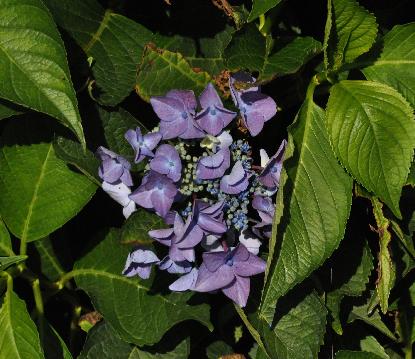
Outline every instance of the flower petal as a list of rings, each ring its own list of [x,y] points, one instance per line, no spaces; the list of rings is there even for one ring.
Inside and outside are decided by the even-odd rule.
[[[194,289],[195,291],[204,292],[208,292],[223,288],[231,283],[235,279],[235,275],[229,266],[221,266],[216,272],[212,272],[208,270],[203,262],[199,269],[198,276]]]
[[[262,259],[251,253],[250,252],[249,258],[245,261],[241,262],[237,261],[236,260],[233,266],[235,273],[239,276],[247,277],[261,273],[265,272],[266,266],[266,262]]]
[[[184,275],[179,278],[169,286],[169,289],[173,291],[180,291],[191,290],[194,288],[198,275],[198,269],[195,267],[188,273]]]
[[[241,307],[245,307],[249,296],[250,288],[250,278],[236,276],[236,280],[226,287],[222,288],[222,292],[228,297]]]

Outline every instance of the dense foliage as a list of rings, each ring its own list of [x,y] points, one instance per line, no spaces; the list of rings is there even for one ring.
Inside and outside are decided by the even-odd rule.
[[[371,2],[351,0],[154,1],[146,3],[130,0],[0,0],[0,358],[217,358],[238,353],[251,359],[318,358],[412,358],[415,339],[415,246],[415,169],[412,161],[415,144],[415,29],[408,0]]]

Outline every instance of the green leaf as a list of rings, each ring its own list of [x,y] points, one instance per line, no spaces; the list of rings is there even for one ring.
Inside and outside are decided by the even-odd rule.
[[[76,134],[81,143],[85,148],[85,141],[80,117],[77,106],[77,101],[71,80],[65,51],[62,41],[51,16],[41,0],[0,0],[0,26],[1,30],[0,43],[0,97],[51,116],[59,120]]]
[[[402,188],[406,181],[411,163],[415,144],[415,124],[412,109],[403,97],[394,89],[382,84],[368,81],[350,81],[346,80],[338,83],[332,87],[330,96],[327,106],[327,125],[333,148],[338,158],[355,179],[370,191],[374,193],[386,203],[396,216],[400,217],[399,200]]]
[[[402,94],[411,104],[415,109],[415,35],[415,23],[411,23],[404,25],[398,25],[392,28],[383,39],[383,49],[379,57],[369,66],[362,70],[365,76],[368,80],[380,82],[393,87]]]
[[[149,101],[151,96],[164,95],[170,90],[176,88],[193,90],[197,94],[202,91],[210,80],[209,74],[202,71],[197,71],[192,68],[189,63],[181,54],[149,46],[145,49],[142,61],[138,69],[136,79],[136,91],[144,100]]]
[[[72,356],[70,352],[65,343],[58,333],[47,321],[44,317],[40,317],[38,321],[38,326],[41,343],[44,353],[45,359],[72,359]]]
[[[361,350],[366,352],[370,352],[377,355],[378,356],[383,359],[390,359],[389,355],[387,354],[386,354],[385,350],[382,346],[377,340],[374,336],[368,336],[361,340],[360,339],[360,344]]]
[[[413,162],[412,162],[408,176],[407,180],[405,184],[405,185],[409,185],[413,187],[415,187],[415,163]]]
[[[98,175],[98,170],[100,163],[98,159],[94,155],[91,151],[82,149],[82,147],[77,143],[73,141],[63,137],[59,137],[54,141],[53,145],[56,156],[63,161],[68,164],[74,166],[88,178],[92,182],[99,186],[101,185],[101,180]]]
[[[378,310],[376,308],[371,315],[368,314],[370,301],[367,303],[360,306],[354,306],[348,317],[348,324],[356,320],[360,320],[377,329],[392,340],[397,341],[394,335],[382,320]]]
[[[194,319],[211,328],[209,320],[209,308],[206,304],[193,306],[185,304],[190,296],[182,293],[172,293],[165,295],[157,293],[151,293],[147,283],[134,278],[127,278],[121,275],[128,252],[128,248],[119,244],[119,231],[112,230],[102,242],[83,258],[76,263],[74,271],[69,274],[75,277],[77,284],[89,294],[96,309],[123,340],[139,345],[150,344],[158,342],[165,332],[175,324],[188,319]]]
[[[333,291],[328,293],[326,297],[326,305],[330,312],[333,318],[332,326],[335,332],[340,335],[343,333],[342,326],[340,319],[340,306],[344,296],[359,296],[366,288],[366,284],[368,283],[370,275],[373,269],[373,257],[369,247],[365,241],[365,243],[361,257],[360,262],[351,277],[340,287]],[[353,248],[355,251],[352,255],[361,255]],[[351,254],[344,251],[345,255],[349,255]],[[341,272],[341,268],[336,267],[335,272],[337,268]]]
[[[379,244],[380,248],[378,258],[378,277],[376,283],[377,293],[380,303],[381,309],[384,314],[388,311],[389,296],[395,282],[395,265],[392,260],[390,250],[389,248],[391,240],[391,235],[388,228],[389,228],[390,222],[384,215],[382,210],[383,204],[375,198],[372,198],[373,212],[377,226],[377,232],[379,235]]]
[[[232,38],[232,34],[234,33],[234,28],[230,26],[226,26],[224,30],[218,33],[212,38],[199,38],[198,43],[201,56],[192,56],[184,55],[193,68],[199,68],[213,76],[218,75],[221,71],[226,69],[224,54],[224,50],[228,45]],[[175,50],[179,52],[183,54],[183,52]]]
[[[9,122],[2,135],[3,146],[0,151],[0,207],[0,212],[3,219],[12,233],[24,243],[36,240],[46,236],[61,226],[78,213],[91,198],[95,191],[96,185],[92,183],[83,175],[70,170],[65,163],[56,157],[52,143],[43,142],[28,144],[20,142],[26,136],[33,138],[36,134],[38,125],[33,123],[29,118],[29,122],[21,120]]]
[[[110,10],[105,11],[95,0],[84,1],[80,0],[45,0],[54,17],[56,22],[71,35],[89,57],[93,58],[94,62],[92,68],[93,75],[96,81],[97,91],[96,97],[101,104],[113,106],[119,103],[134,89],[136,69],[143,53],[144,46],[151,41],[153,35],[150,31],[138,23],[123,16],[114,13]]]
[[[39,336],[35,325],[28,314],[25,303],[13,292],[11,283],[9,284],[0,311],[0,326],[2,335],[0,341],[0,357],[3,358],[39,359],[44,358],[40,343]]]
[[[23,108],[8,101],[0,99],[0,120],[13,116],[21,114],[25,111],[24,110]]]
[[[335,359],[379,359],[382,357],[380,357],[375,354],[369,352],[361,351],[357,351],[341,350],[337,352],[336,351]]]
[[[161,358],[166,359],[187,358],[190,353],[190,348],[186,341],[182,341],[173,351],[161,354],[154,354],[146,352],[128,343],[121,340],[114,332],[108,324],[105,321],[95,326],[89,331],[87,339],[83,349],[78,359],[112,359],[116,355],[117,359],[153,359]]]
[[[276,314],[276,322],[271,329],[269,323],[255,315],[249,315],[246,317],[241,308],[237,309],[248,329],[257,341],[267,358],[274,359],[291,359],[316,358],[323,340],[325,332],[327,310],[314,291],[306,296],[303,293],[301,297],[287,299],[282,305],[278,306]]]
[[[124,137],[125,134],[128,129],[134,129],[139,126],[142,132],[148,132],[144,125],[128,112],[121,108],[117,111],[107,111],[102,108],[98,108],[99,113],[104,131],[104,135],[108,146],[111,150],[133,162],[134,156],[134,150]]]
[[[4,223],[0,217],[0,256],[13,256],[14,254],[9,233]]]
[[[10,266],[24,261],[28,258],[26,255],[17,255],[19,256],[0,257],[0,271],[2,271],[6,269]]]
[[[352,181],[338,163],[331,149],[324,122],[324,111],[315,104],[312,99],[312,89],[309,88],[307,97],[297,116],[295,123],[289,127],[289,137],[283,167],[287,171],[288,179],[280,183],[284,196],[282,200],[282,194],[277,196],[277,209],[274,221],[272,238],[270,244],[270,254],[268,260],[268,272],[263,292],[260,310],[260,317],[272,324],[274,310],[278,299],[284,295],[292,288],[306,278],[328,258],[338,246],[343,237],[351,205]],[[280,243],[280,248],[278,253],[274,255],[274,248],[276,243]],[[283,200],[283,206],[278,202]],[[281,177],[286,178],[285,172]]]
[[[266,13],[266,12],[282,2],[282,0],[252,0],[253,4],[252,3],[252,8],[247,21],[250,22],[256,19],[261,15]]]
[[[121,243],[126,244],[143,245],[147,245],[152,244],[154,240],[148,235],[148,232],[153,229],[164,228],[166,227],[164,221],[158,216],[143,209],[139,209],[131,215],[125,222],[122,227],[121,232]]]
[[[55,254],[52,244],[51,240],[48,236],[35,242],[35,246],[39,254],[40,258],[41,271],[43,275],[45,275],[49,280],[53,281],[57,280],[65,274],[65,272]]]
[[[376,18],[354,0],[329,0],[327,21],[325,31],[325,61],[326,69],[338,70],[342,64],[351,62],[359,56],[367,52],[372,46],[376,38],[377,30]]]
[[[252,23],[236,33],[232,40],[224,52],[228,68],[234,71],[240,70],[259,71],[259,81],[264,82],[271,81],[273,78],[295,73],[314,56],[321,52],[322,48],[321,43],[311,37],[296,37],[287,43],[281,39],[277,39],[273,40],[269,37],[265,38]]]

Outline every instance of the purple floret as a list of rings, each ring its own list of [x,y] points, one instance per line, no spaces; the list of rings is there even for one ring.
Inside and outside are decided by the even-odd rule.
[[[104,181],[111,184],[117,184],[121,182],[128,186],[132,186],[133,184],[132,178],[130,172],[131,165],[125,158],[109,150],[102,146],[101,146],[96,150],[96,155],[100,158],[102,162],[99,168],[98,173],[100,178]]]
[[[197,279],[194,288],[195,291],[204,292],[209,292],[221,289],[223,293],[243,308],[246,305],[250,289],[250,276],[264,272],[266,267],[266,262],[248,251],[241,243],[235,249],[225,252],[207,252],[203,254],[203,262],[199,269]]]
[[[232,98],[235,104],[239,109],[245,126],[249,131],[252,136],[258,135],[261,131],[263,129],[264,123],[271,119],[277,112],[277,107],[275,101],[270,97],[262,93],[261,92],[259,86],[253,86],[246,89],[237,89],[235,85],[238,82],[244,83],[245,87],[250,84],[254,84],[256,80],[255,78],[248,74],[243,72],[238,72],[231,76],[229,81]]]
[[[162,137],[159,132],[151,133],[146,134],[143,136],[139,127],[137,127],[135,131],[130,128],[125,134],[125,138],[133,148],[135,152],[135,160],[134,158],[135,163],[139,163],[146,157],[152,157],[155,155],[152,151],[157,145],[160,141]]]
[[[244,169],[241,161],[237,161],[232,169],[230,174],[223,177],[220,182],[220,188],[222,192],[229,194],[237,194],[247,189],[249,184],[248,178],[248,174]]]
[[[211,83],[209,83],[199,98],[199,101],[202,107],[202,111],[197,114],[196,120],[200,127],[209,134],[215,136],[219,134],[223,129],[225,127],[235,118],[236,114],[235,112],[225,109],[221,100],[216,91]]]
[[[179,278],[169,286],[169,289],[173,291],[179,291],[194,290],[195,284],[197,280],[198,274],[198,270],[197,268],[193,268],[190,272],[184,275]]]
[[[154,209],[161,217],[165,217],[168,213],[171,207],[178,190],[177,187],[171,179],[164,175],[158,173],[154,171],[150,171],[143,179],[141,185],[128,197],[131,199],[137,204],[144,208],[150,209]]]
[[[183,139],[189,139],[202,138],[206,135],[197,125],[194,119],[197,103],[193,91],[185,90],[171,90],[164,96],[151,97],[150,102],[153,108],[153,109],[160,119],[160,132],[165,140],[179,137]]]
[[[272,190],[276,190],[279,186],[280,177],[282,166],[283,158],[287,141],[283,140],[278,150],[274,156],[270,158],[268,162],[261,173],[258,178],[259,182],[263,185],[268,189]]]
[[[167,144],[162,144],[164,145],[159,146],[156,152],[154,157],[150,163],[150,168],[155,171],[166,176],[175,182],[179,181],[181,177],[182,165],[179,154],[175,148],[171,145]]]
[[[159,258],[150,250],[140,248],[132,252],[128,255],[124,270],[123,270],[122,274],[128,277],[138,276],[143,279],[147,279],[150,277],[151,269],[152,265],[159,262]]]

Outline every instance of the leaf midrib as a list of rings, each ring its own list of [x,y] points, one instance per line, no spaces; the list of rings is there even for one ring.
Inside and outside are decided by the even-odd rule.
[[[49,147],[42,165],[40,171],[38,179],[35,185],[35,186],[31,201],[29,205],[26,218],[23,226],[23,230],[21,235],[21,239],[24,244],[27,240],[27,235],[29,228],[30,221],[33,214],[33,208],[37,199],[39,189],[44,177],[47,163],[53,146],[50,142]]]

